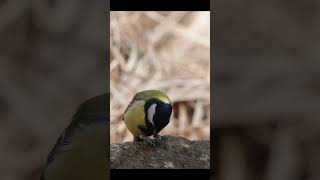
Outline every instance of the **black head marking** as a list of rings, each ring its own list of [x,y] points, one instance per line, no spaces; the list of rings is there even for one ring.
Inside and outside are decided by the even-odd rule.
[[[150,135],[154,134],[155,135],[157,134],[169,123],[171,114],[172,114],[172,105],[170,104],[165,103],[157,99],[153,98],[152,98],[145,103],[145,114],[146,114],[145,118],[145,122],[147,127],[146,132],[147,134],[145,135]],[[156,104],[155,113],[153,117],[154,126],[148,119],[148,110],[151,105],[154,105],[152,104]]]

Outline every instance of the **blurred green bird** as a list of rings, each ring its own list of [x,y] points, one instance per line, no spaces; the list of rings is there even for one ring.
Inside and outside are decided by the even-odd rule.
[[[106,180],[109,176],[109,132],[109,105],[110,93],[101,95],[97,96],[90,99],[81,104],[77,111],[73,116],[70,124],[64,131],[57,141],[51,152],[49,153],[46,165],[40,180]]]

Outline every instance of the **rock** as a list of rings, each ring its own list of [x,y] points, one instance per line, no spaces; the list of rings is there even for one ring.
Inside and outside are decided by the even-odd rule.
[[[165,140],[163,140],[159,146],[153,147],[145,143],[137,143],[129,142],[118,144],[111,144],[110,151],[110,169],[134,169],[141,168],[146,169],[159,168],[172,169],[170,168],[179,169],[183,168],[192,169],[210,169],[210,148],[209,141],[190,141],[186,139],[181,137],[165,136]]]

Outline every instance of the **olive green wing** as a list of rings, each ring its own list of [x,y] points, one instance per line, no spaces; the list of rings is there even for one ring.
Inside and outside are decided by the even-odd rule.
[[[41,180],[45,180],[45,174],[48,167],[60,154],[68,152],[72,147],[72,143],[75,132],[80,128],[85,125],[89,125],[96,124],[101,122],[105,122],[106,124],[109,119],[109,101],[110,93],[98,96],[94,97],[82,103],[74,115],[73,114],[72,120],[68,127],[66,128],[58,139],[56,143],[51,151],[48,156],[45,168],[41,176]],[[106,127],[107,129],[107,124]]]

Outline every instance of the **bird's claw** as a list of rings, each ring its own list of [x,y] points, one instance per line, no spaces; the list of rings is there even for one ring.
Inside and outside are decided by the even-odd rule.
[[[155,147],[157,143],[155,139],[147,138],[145,138],[145,142],[151,145],[151,146]]]
[[[157,134],[157,135],[154,136],[157,143],[160,143],[162,140],[162,136],[161,136]]]
[[[149,144],[154,147],[158,145],[159,144],[161,140],[161,136],[159,135],[150,135],[152,136],[148,136],[143,138],[145,142]]]

